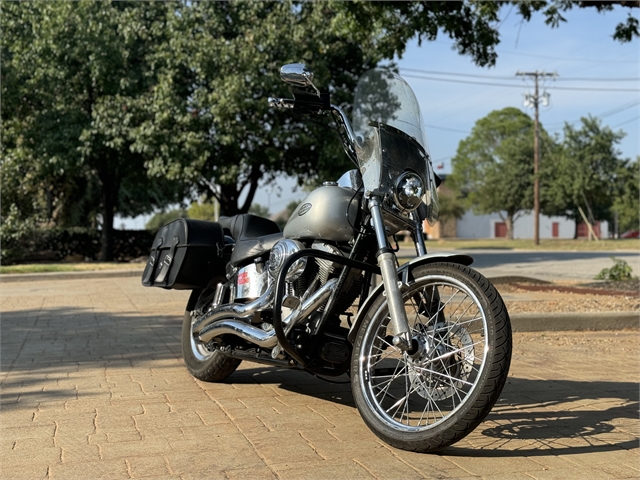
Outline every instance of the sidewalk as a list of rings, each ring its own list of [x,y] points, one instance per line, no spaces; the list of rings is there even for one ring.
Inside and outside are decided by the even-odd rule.
[[[1,340],[0,373],[2,408],[0,415],[0,477],[10,479],[161,478],[255,479],[414,478],[567,479],[640,477],[638,390],[640,342],[636,331],[516,333],[510,379],[492,414],[472,434],[440,455],[422,455],[396,450],[380,442],[365,426],[354,407],[349,386],[325,383],[307,374],[244,362],[225,384],[206,384],[194,380],[182,365],[179,340],[181,315],[189,293],[141,288],[138,276],[137,277],[63,278],[0,283]]]

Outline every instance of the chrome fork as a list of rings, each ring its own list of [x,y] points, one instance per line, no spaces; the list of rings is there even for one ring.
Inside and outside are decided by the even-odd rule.
[[[386,295],[391,322],[390,323],[394,333],[393,342],[394,345],[404,351],[410,351],[412,347],[412,343],[408,321],[401,293],[402,282],[398,278],[396,271],[396,259],[395,252],[388,246],[387,237],[379,200],[375,197],[370,197],[368,204],[379,249],[377,255],[377,259],[381,272],[384,285],[384,294]]]

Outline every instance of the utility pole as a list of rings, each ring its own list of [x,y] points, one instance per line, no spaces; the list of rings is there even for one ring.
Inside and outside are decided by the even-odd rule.
[[[557,73],[552,73],[540,72],[536,70],[535,72],[516,72],[516,76],[531,77],[534,79],[534,95],[527,94],[525,97],[525,107],[533,106],[535,114],[534,117],[534,241],[535,245],[539,245],[539,226],[540,204],[539,158],[539,105],[541,101],[545,107],[548,103],[549,95],[545,92],[541,97],[539,94],[539,77],[556,77]]]

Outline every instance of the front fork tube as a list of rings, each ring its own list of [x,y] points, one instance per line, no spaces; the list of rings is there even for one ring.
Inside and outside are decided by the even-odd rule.
[[[376,197],[372,197],[368,203],[379,249],[377,259],[381,272],[384,285],[384,290],[387,300],[391,322],[390,323],[394,333],[393,342],[394,345],[404,351],[411,351],[411,336],[407,317],[400,289],[403,283],[398,279],[396,268],[396,258],[395,254],[388,245],[386,232],[379,201]]]
[[[410,215],[415,224],[415,238],[416,252],[418,256],[426,255],[427,252],[425,243],[424,238],[423,224],[417,212],[413,211]]]

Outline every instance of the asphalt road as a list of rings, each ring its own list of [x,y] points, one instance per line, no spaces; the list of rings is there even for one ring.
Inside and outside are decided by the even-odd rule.
[[[626,261],[632,268],[635,275],[640,275],[640,253],[631,251],[619,252],[597,252],[583,251],[579,252],[565,251],[521,251],[477,249],[457,250],[448,252],[470,255],[474,260],[472,267],[488,277],[511,276],[521,276],[530,277],[542,280],[591,280],[603,269],[613,266],[612,256]],[[412,248],[402,248],[399,256],[411,256],[415,254]],[[427,244],[428,253],[446,253],[447,251],[431,247]]]

